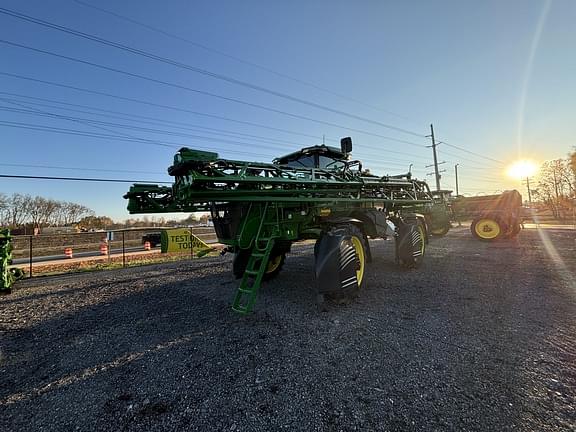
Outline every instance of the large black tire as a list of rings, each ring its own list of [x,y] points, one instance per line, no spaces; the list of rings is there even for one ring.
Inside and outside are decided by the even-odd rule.
[[[401,222],[398,229],[398,234],[396,238],[396,250],[398,262],[400,265],[406,268],[417,268],[421,266],[425,257],[426,245],[426,233],[424,225],[420,220],[409,220],[411,221]]]
[[[339,286],[333,291],[325,292],[326,298],[339,303],[348,303],[357,297],[359,290],[365,286],[366,282],[365,274],[366,270],[366,265],[369,260],[369,247],[366,236],[360,228],[352,224],[345,225],[337,225],[331,228],[327,235],[333,235],[342,237],[342,243],[340,246],[339,269],[337,269]],[[349,273],[356,271],[356,282],[348,285],[342,278]],[[320,238],[315,245],[315,254],[317,260],[320,247],[323,238]],[[323,281],[317,281],[321,285]]]
[[[275,277],[280,273],[285,261],[285,253],[281,253],[272,249],[270,256],[267,270],[262,279],[266,281]],[[233,274],[236,279],[240,279],[244,274],[251,254],[251,250],[242,249],[234,255],[232,268]]]
[[[479,240],[484,241],[492,241],[500,239],[504,237],[506,232],[506,228],[498,216],[490,215],[485,215],[474,219],[471,224],[470,229],[473,236]]]

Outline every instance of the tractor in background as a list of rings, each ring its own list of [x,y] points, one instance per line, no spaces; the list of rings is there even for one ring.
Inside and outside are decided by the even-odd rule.
[[[523,218],[522,195],[516,190],[505,191],[501,194],[470,197],[457,197],[451,203],[451,207],[455,217],[459,220],[468,219],[472,220],[470,228],[472,235],[476,238],[483,241],[492,241],[505,238],[513,238],[518,235],[522,227]]]

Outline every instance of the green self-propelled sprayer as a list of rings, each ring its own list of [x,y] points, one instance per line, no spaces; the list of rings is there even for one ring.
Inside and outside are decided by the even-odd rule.
[[[424,258],[429,229],[438,231],[450,224],[447,212],[439,210],[426,183],[412,178],[410,174],[380,177],[363,170],[361,162],[350,159],[352,143],[350,138],[342,138],[340,149],[323,145],[310,147],[276,159],[271,164],[221,159],[214,153],[183,148],[174,156],[174,163],[167,171],[176,178],[172,187],[135,183],[126,195],[129,213],[196,212],[210,212],[219,241],[226,246],[226,251],[234,252],[233,273],[241,281],[233,301],[232,309],[242,314],[251,311],[262,281],[278,275],[293,242],[303,240],[315,240],[315,272],[319,297],[346,298],[354,297],[365,281],[366,264],[372,261],[368,238],[395,238],[396,262],[407,267],[418,267]]]

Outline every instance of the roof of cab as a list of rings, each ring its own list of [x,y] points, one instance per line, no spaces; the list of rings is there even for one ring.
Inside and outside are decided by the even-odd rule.
[[[307,156],[313,154],[319,154],[336,159],[340,159],[344,160],[348,158],[347,154],[343,153],[339,148],[322,145],[317,145],[315,146],[307,147],[297,151],[274,159],[272,163],[279,164],[284,164],[297,159],[301,158],[303,156]]]

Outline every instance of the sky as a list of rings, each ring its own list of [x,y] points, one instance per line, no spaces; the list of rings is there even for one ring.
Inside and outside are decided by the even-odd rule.
[[[474,195],[516,188],[525,193],[522,181],[505,176],[506,168],[517,159],[531,159],[538,163],[566,156],[575,146],[576,58],[574,54],[576,3],[571,0],[401,1],[221,1],[79,0],[27,1],[5,0],[0,3],[0,174],[15,175],[124,179],[128,183],[112,183],[0,178],[0,193],[23,193],[79,203],[118,221],[129,217],[123,196],[132,182],[171,182],[166,170],[181,146],[218,152],[221,157],[264,162],[302,147],[324,143],[337,146],[340,138],[351,135],[354,145],[353,155],[375,174],[405,174],[412,163],[412,174],[433,184],[430,125],[434,124],[443,188],[455,189],[454,165],[458,164],[460,194]],[[124,47],[118,48],[89,39],[94,36]],[[125,47],[144,51],[148,56],[137,55]]]

